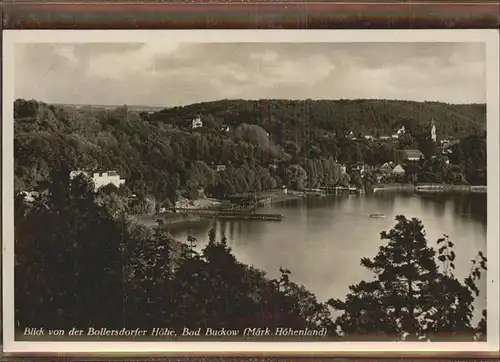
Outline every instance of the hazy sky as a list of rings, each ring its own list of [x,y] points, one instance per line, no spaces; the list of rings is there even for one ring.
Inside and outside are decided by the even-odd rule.
[[[37,44],[17,44],[15,52],[15,97],[57,103],[123,105],[173,106],[222,99],[249,99],[272,98],[305,99],[372,98],[442,101],[452,103],[486,103],[485,43],[214,43],[192,43],[174,44],[170,42],[150,44],[135,43]]]

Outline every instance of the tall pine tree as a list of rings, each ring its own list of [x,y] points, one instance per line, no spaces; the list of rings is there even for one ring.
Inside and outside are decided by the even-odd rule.
[[[479,260],[474,262],[470,275],[462,282],[453,275],[455,256],[452,243],[446,235],[438,240],[439,247],[436,260],[436,251],[428,246],[423,225],[419,219],[409,219],[401,215],[396,217],[397,223],[390,231],[381,233],[381,238],[389,241],[386,246],[381,246],[379,252],[373,259],[362,258],[360,264],[375,274],[373,281],[364,281],[350,287],[350,291],[345,300],[331,299],[328,303],[335,309],[343,312],[337,319],[337,324],[344,336],[350,339],[381,340],[429,340],[458,339],[473,340],[476,331],[471,324],[474,296],[480,294],[475,283],[481,276],[481,271],[486,269],[486,258],[480,253]]]

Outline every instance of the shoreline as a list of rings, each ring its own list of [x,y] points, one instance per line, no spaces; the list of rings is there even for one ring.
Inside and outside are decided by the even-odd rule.
[[[487,186],[453,185],[431,184],[414,185],[412,184],[382,184],[367,191],[370,193],[393,192],[399,192],[421,194],[430,194],[428,195],[447,193],[476,193],[487,194]],[[135,216],[137,222],[145,226],[152,227],[157,225],[156,221],[159,217],[164,223],[164,228],[175,227],[181,227],[193,223],[197,223],[209,220],[211,219],[206,217],[196,212],[184,212],[180,213],[172,213],[161,215],[155,215]],[[267,197],[268,201],[264,204],[257,205],[256,207],[245,207],[239,211],[245,211],[252,212],[267,205],[283,203],[283,202],[306,199],[313,196],[303,196],[296,194],[270,191],[268,192],[262,192],[261,195]],[[211,207],[203,207],[208,211],[213,210]]]
[[[273,204],[275,204],[290,201],[303,199],[305,197],[298,196],[300,195],[286,194],[280,194],[282,195],[277,195],[271,196],[270,202],[268,203]]]
[[[448,193],[452,192],[469,193],[487,193],[487,186],[483,185],[458,185],[436,184],[423,184],[419,185],[407,184],[386,184],[384,185],[376,185],[379,187],[373,187],[372,190],[373,193],[380,192],[395,192],[402,191],[406,192],[423,193],[429,194]]]
[[[210,218],[205,217],[196,212],[191,213],[189,212],[183,212],[181,213],[170,213],[162,215],[146,215],[134,217],[135,221],[147,227],[154,227],[157,225],[156,220],[160,218],[164,223],[163,228],[184,226],[193,223],[197,223],[210,220]],[[278,194],[270,192],[262,193],[269,197],[269,201],[267,205],[272,204],[276,204],[289,201],[304,199],[301,196],[282,193]],[[258,208],[260,208],[265,205],[260,205],[255,208],[251,207],[240,209],[240,211],[247,211],[251,212]],[[214,210],[209,207],[204,207],[208,211]]]

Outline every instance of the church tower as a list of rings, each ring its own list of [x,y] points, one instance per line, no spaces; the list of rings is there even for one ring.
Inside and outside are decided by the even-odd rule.
[[[437,141],[436,128],[433,118],[431,118],[430,125],[430,138],[435,142]]]

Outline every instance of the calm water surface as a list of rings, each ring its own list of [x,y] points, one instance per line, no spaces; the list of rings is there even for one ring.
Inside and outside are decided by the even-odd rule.
[[[266,271],[270,277],[278,277],[280,266],[291,269],[293,281],[304,285],[322,301],[332,298],[343,298],[348,292],[348,286],[370,278],[374,275],[359,265],[361,257],[375,257],[379,247],[388,242],[380,240],[380,231],[391,229],[395,224],[395,216],[399,214],[420,219],[424,224],[429,244],[434,247],[438,238],[447,233],[455,244],[457,276],[463,278],[467,276],[471,268],[470,260],[480,251],[486,252],[486,195],[471,194],[463,195],[441,195],[424,198],[412,195],[381,194],[361,196],[338,196],[323,199],[297,200],[272,205],[260,210],[264,212],[280,213],[286,217],[282,222],[262,221],[207,221],[169,231],[179,240],[186,240],[188,234],[198,239],[200,248],[206,244],[208,231],[214,227],[218,237],[225,234],[234,253],[240,261]],[[478,314],[485,306],[485,284],[484,277],[481,283],[481,294],[476,303]],[[371,213],[385,213],[386,219],[369,218]]]

